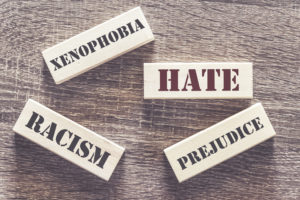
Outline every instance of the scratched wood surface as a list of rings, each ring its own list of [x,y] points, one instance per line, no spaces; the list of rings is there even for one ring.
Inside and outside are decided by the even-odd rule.
[[[0,109],[0,199],[250,199],[300,199],[300,104],[300,1],[294,0],[225,0],[197,1],[193,0],[167,1],[33,1],[2,0],[0,4]],[[12,128],[28,98],[32,98],[73,120],[125,147],[126,152],[108,183],[59,157],[13,132]],[[41,51],[53,45],[139,5],[141,6],[156,38],[155,41],[60,85],[55,84],[42,58]],[[178,183],[163,153],[163,149],[238,112],[259,101],[263,104],[277,133],[276,138],[267,141],[181,184]],[[254,100],[143,100],[143,62],[183,62],[222,61],[249,61],[254,63]]]

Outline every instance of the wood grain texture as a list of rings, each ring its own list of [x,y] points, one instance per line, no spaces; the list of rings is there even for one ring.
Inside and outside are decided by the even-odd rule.
[[[46,107],[31,99],[29,99],[25,105],[16,123],[13,128],[14,132],[15,132],[33,142],[78,166],[101,178],[106,181],[108,181],[123,154],[125,149],[117,144],[88,129],[73,121],[68,119],[56,112]]]
[[[300,77],[300,2],[295,0],[252,0],[227,0],[197,1],[193,0],[167,1],[34,1],[1,0],[0,5],[0,93],[1,114],[0,119],[0,199],[207,199],[299,199],[300,171],[300,123],[299,93]],[[108,183],[70,163],[13,132],[12,128],[28,98],[33,98],[48,107],[115,142],[126,148],[126,152]],[[163,153],[163,149],[238,112],[259,101],[263,103],[264,107],[277,134],[275,138],[267,141],[246,152],[239,155],[181,184],[178,183]],[[54,82],[42,58],[41,51],[124,12],[140,5],[155,36],[155,41],[124,55],[58,86]],[[253,61],[254,77],[254,100],[143,100],[143,62],[204,62],[206,61]]]
[[[150,27],[140,7],[138,6],[111,19],[89,29],[58,44],[43,51],[42,52],[43,57],[54,80],[58,84],[62,83],[85,72],[116,58],[124,54],[140,47],[154,40],[154,37]]]
[[[180,183],[189,179],[229,159],[234,157],[243,152],[248,150],[261,143],[275,136],[276,134],[261,103],[256,103],[248,108],[225,119],[204,130],[197,133],[165,149],[164,152],[177,178]]]

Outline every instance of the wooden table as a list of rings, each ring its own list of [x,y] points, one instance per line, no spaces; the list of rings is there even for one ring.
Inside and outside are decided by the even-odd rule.
[[[300,199],[300,101],[300,2],[293,0],[260,0],[160,1],[58,1],[20,1],[2,0],[0,4],[0,71],[0,102],[1,106],[0,121],[0,199],[250,199]],[[32,98],[67,117],[125,147],[126,152],[108,183],[59,157],[13,132],[12,128],[24,105],[28,98]],[[177,183],[175,176],[163,153],[163,149],[238,112],[259,101],[263,104],[277,133],[276,138],[267,141],[181,184]],[[55,84],[42,58],[41,51],[139,5],[141,6],[155,36],[155,41],[98,67],[80,76],[60,85]],[[143,62],[199,62],[201,61],[251,61],[254,65],[254,100],[143,100]]]

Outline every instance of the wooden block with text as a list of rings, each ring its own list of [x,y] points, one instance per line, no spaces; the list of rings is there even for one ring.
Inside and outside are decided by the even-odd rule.
[[[244,62],[213,62],[209,63],[144,63],[144,99],[188,99],[197,98],[201,99],[228,98],[253,98],[253,86],[252,63]]]
[[[165,149],[164,151],[167,158],[179,182],[182,182],[216,165],[260,143],[272,137],[276,134],[269,120],[263,107],[260,103],[254,105],[210,127],[183,140]]]
[[[140,7],[137,7],[125,13],[77,35],[42,52],[43,56],[53,78],[56,84],[59,84],[83,73],[99,65],[104,63],[154,40],[154,37],[148,24]]]
[[[108,181],[119,161],[125,149],[90,130],[55,112],[33,100],[29,99],[19,117],[13,129],[17,133],[62,157],[71,162],[105,180]]]

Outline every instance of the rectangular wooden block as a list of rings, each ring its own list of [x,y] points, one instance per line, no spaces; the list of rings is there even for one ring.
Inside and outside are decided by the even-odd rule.
[[[83,73],[95,67],[121,55],[137,48],[155,39],[140,7],[137,7],[125,13],[77,35],[42,52],[43,56],[56,84],[59,84]]]
[[[51,151],[88,171],[105,180],[108,181],[120,159],[125,149],[90,130],[55,112],[33,100],[29,99],[19,117],[13,129],[17,133]]]
[[[210,127],[183,140],[165,149],[164,151],[167,158],[179,182],[182,182],[216,165],[250,148],[272,137],[276,134],[264,110],[263,106],[259,103],[254,105]]]
[[[209,63],[144,63],[144,99],[189,99],[196,98],[200,99],[231,98],[253,98],[253,80],[252,63],[244,62],[213,62]]]

